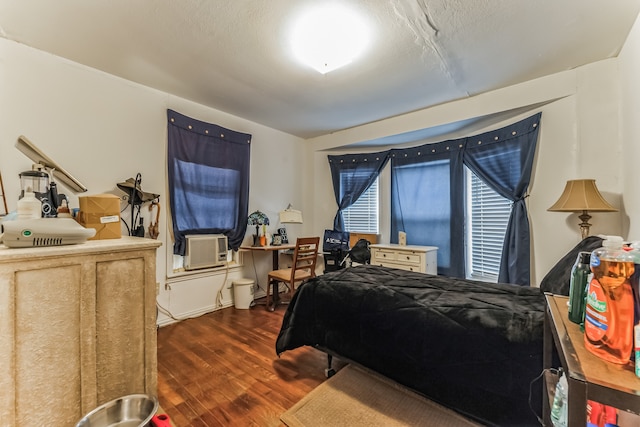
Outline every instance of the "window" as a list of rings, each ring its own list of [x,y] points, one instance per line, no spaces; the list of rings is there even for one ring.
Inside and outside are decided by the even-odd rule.
[[[533,167],[541,112],[511,125],[475,136],[444,141],[403,149],[391,150],[391,239],[399,231],[405,231],[410,244],[438,246],[438,274],[462,278],[471,277],[467,270],[473,254],[466,251],[474,245],[476,250],[486,243],[487,239],[479,239],[478,231],[489,237],[491,231],[500,230],[500,244],[505,243],[498,273],[499,281],[506,283],[515,283],[526,286],[530,284],[530,246],[529,225],[525,200]],[[513,226],[507,229],[503,226],[491,227],[486,208],[481,211],[485,217],[480,219],[481,229],[475,231],[475,237],[468,237],[472,224],[465,219],[470,217],[473,203],[467,196],[468,180],[465,167],[475,172],[512,201],[519,214],[511,218]],[[436,211],[441,218],[448,218],[448,222],[437,224],[424,221],[426,211],[432,215]],[[499,252],[486,247],[481,252],[497,256]],[[474,277],[484,274],[482,266],[476,265]],[[486,200],[484,195],[477,202]],[[476,256],[476,261],[483,258]]]
[[[379,204],[378,179],[376,179],[369,188],[358,198],[356,202],[342,212],[345,227],[345,231],[355,232],[372,233],[377,234],[379,226]],[[348,179],[360,179],[365,180],[369,177],[367,173],[360,176],[352,174],[341,174],[341,188],[350,187],[346,181]]]
[[[237,225],[238,210],[240,205],[240,189],[241,181],[240,172],[237,170],[214,167],[176,160],[174,167],[174,182],[173,180],[175,204],[174,220],[180,230],[225,230],[234,229]]]
[[[466,244],[467,277],[471,279],[493,282],[497,282],[498,278],[505,234],[511,210],[511,202],[498,194],[490,188],[470,170],[465,168],[467,176],[467,228]]]
[[[228,239],[229,247],[236,251],[243,241],[247,225],[248,198],[249,192],[249,164],[251,135],[229,130],[216,125],[196,120],[167,109],[168,123],[168,148],[167,161],[169,196],[173,229],[174,246],[173,251],[174,255],[184,256],[186,248],[186,236],[192,234],[224,234]]]

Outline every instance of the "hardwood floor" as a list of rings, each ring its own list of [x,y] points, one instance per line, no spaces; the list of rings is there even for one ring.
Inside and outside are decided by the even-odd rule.
[[[158,332],[158,396],[160,405],[177,427],[190,426],[283,426],[278,417],[317,386],[325,380],[326,355],[320,351],[307,347],[285,352],[279,359],[275,352],[275,343],[286,307],[281,305],[275,312],[267,312],[262,305],[248,310],[229,308],[160,328]],[[344,364],[334,359],[333,368],[340,369]]]

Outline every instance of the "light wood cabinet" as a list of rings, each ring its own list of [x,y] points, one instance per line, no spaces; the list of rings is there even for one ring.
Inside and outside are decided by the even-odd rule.
[[[83,244],[42,248],[12,249],[0,245],[0,421],[3,426],[31,426],[40,425],[73,426],[84,415],[101,404],[121,396],[136,393],[157,394],[156,296],[156,250],[160,242],[149,239],[125,237],[120,239],[89,241]]]
[[[370,244],[371,256],[371,264],[431,274],[437,274],[437,247],[429,246],[420,246],[412,245],[402,246],[395,244]]]

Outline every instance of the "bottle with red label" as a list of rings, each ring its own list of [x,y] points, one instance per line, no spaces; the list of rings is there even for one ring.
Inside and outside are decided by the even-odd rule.
[[[591,256],[590,265],[593,277],[588,286],[585,314],[585,347],[591,352],[601,358],[610,362],[620,364],[628,364],[633,346],[632,333],[634,322],[634,299],[630,279],[635,269],[634,262],[635,256],[623,248],[623,241],[621,237],[615,236],[608,236],[603,242],[603,247],[593,251]]]

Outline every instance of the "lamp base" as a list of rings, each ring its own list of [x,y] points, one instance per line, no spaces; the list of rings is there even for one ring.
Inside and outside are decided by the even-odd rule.
[[[586,210],[580,215],[579,214],[579,218],[582,222],[579,224],[581,231],[581,235],[583,240],[587,237],[589,236],[591,223],[587,222],[591,219],[591,214],[590,216]]]

